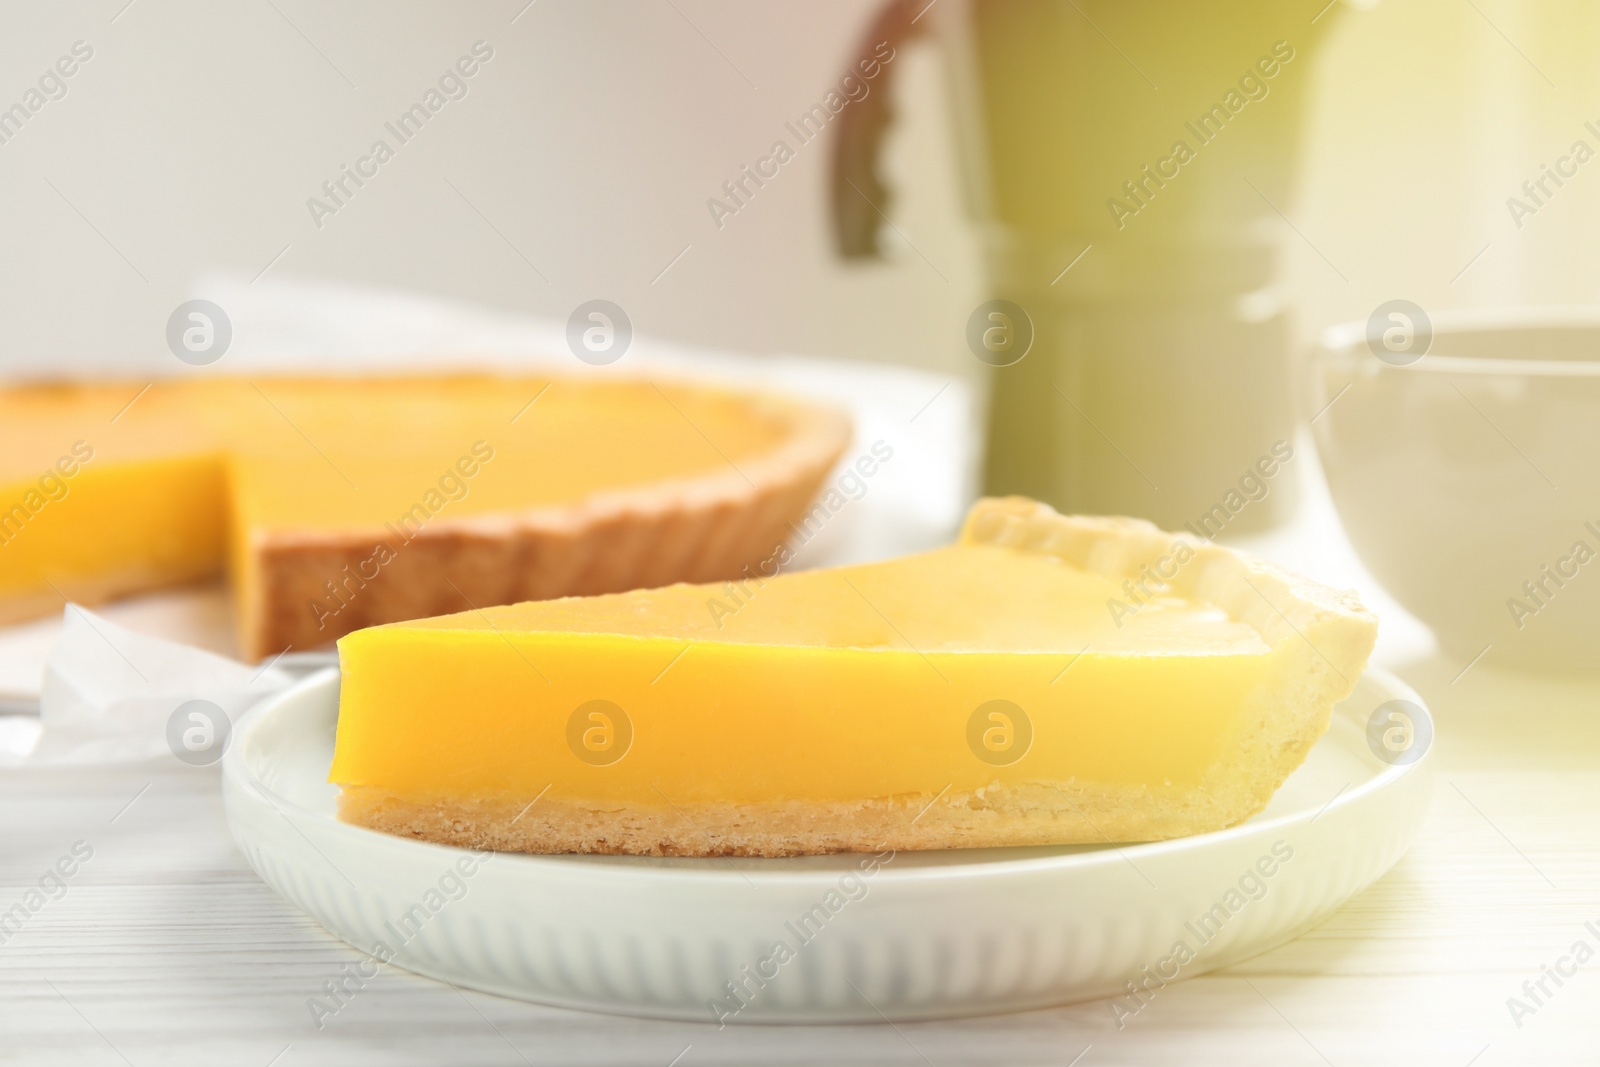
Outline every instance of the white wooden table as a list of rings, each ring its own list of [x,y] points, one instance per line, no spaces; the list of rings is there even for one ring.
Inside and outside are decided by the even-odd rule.
[[[1004,1017],[892,1026],[729,1027],[618,1018],[545,1008],[453,988],[389,967],[319,1032],[306,1001],[357,956],[260,883],[231,842],[218,797],[218,771],[166,764],[90,772],[36,770],[0,773],[0,914],[17,901],[81,840],[94,853],[0,949],[0,1062],[95,1064],[304,1064],[553,1063],[680,1065],[719,1063],[1100,1064],[1590,1064],[1600,1062],[1600,955],[1579,967],[1518,1027],[1506,1005],[1582,940],[1600,951],[1600,684],[1501,674],[1489,658],[1467,670],[1391,630],[1379,658],[1419,690],[1436,712],[1438,789],[1421,840],[1392,872],[1319,928],[1273,952],[1218,973],[1173,984],[1119,1031],[1105,1002]],[[1366,586],[1342,545],[1327,543],[1326,505],[1315,501],[1299,522],[1269,539],[1287,561]]]

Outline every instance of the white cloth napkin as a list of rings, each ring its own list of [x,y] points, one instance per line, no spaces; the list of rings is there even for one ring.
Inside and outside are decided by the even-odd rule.
[[[0,766],[76,765],[138,761],[170,754],[169,724],[182,705],[195,700],[207,701],[233,721],[261,699],[292,684],[294,675],[273,665],[250,666],[192,646],[130,631],[71,603],[65,608],[61,635],[44,668],[39,715],[0,717]]]

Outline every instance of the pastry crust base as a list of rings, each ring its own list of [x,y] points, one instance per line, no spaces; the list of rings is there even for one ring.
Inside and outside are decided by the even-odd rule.
[[[186,569],[131,568],[90,577],[55,577],[55,588],[41,591],[21,591],[0,596],[0,626],[36,620],[48,616],[58,616],[68,603],[95,605],[155,589],[167,589],[206,583],[217,578],[216,568],[205,566]]]
[[[793,800],[758,804],[692,803],[642,805],[565,799],[546,793],[534,803],[464,798],[418,801],[372,786],[347,786],[341,792],[338,809],[341,820],[395,835],[460,847],[543,854],[572,853],[707,857],[776,857],[843,852],[1080,844],[1100,844],[1180,837],[1237,821],[1235,811],[1195,805],[1187,791],[1170,790],[1158,797],[1142,787],[1112,790],[1074,783],[1007,785],[997,783],[973,793],[918,794],[847,801]]]

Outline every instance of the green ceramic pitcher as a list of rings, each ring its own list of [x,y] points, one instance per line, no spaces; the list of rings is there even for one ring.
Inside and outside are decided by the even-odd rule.
[[[968,198],[982,235],[990,297],[1010,303],[976,309],[967,335],[999,350],[973,352],[994,367],[984,491],[1027,494],[1071,511],[1138,515],[1208,536],[1260,527],[1281,516],[1292,500],[1296,469],[1288,313],[1277,272],[1281,246],[1295,236],[1289,203],[1314,49],[1343,5],[1313,0],[906,0],[886,6],[864,39],[863,54],[923,33],[939,43],[948,70]],[[881,89],[843,125],[834,160],[835,234],[846,257],[876,256],[878,227],[892,197],[873,170],[878,144],[889,122],[889,95]]]

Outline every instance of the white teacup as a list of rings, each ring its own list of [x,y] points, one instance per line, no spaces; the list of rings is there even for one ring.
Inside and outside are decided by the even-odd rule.
[[[1429,322],[1416,306],[1397,301],[1378,310],[1371,321],[1333,328],[1325,334],[1314,361],[1314,427],[1336,508],[1360,557],[1394,597],[1433,628],[1442,645],[1455,654],[1518,666],[1600,671],[1600,308],[1449,313]]]

